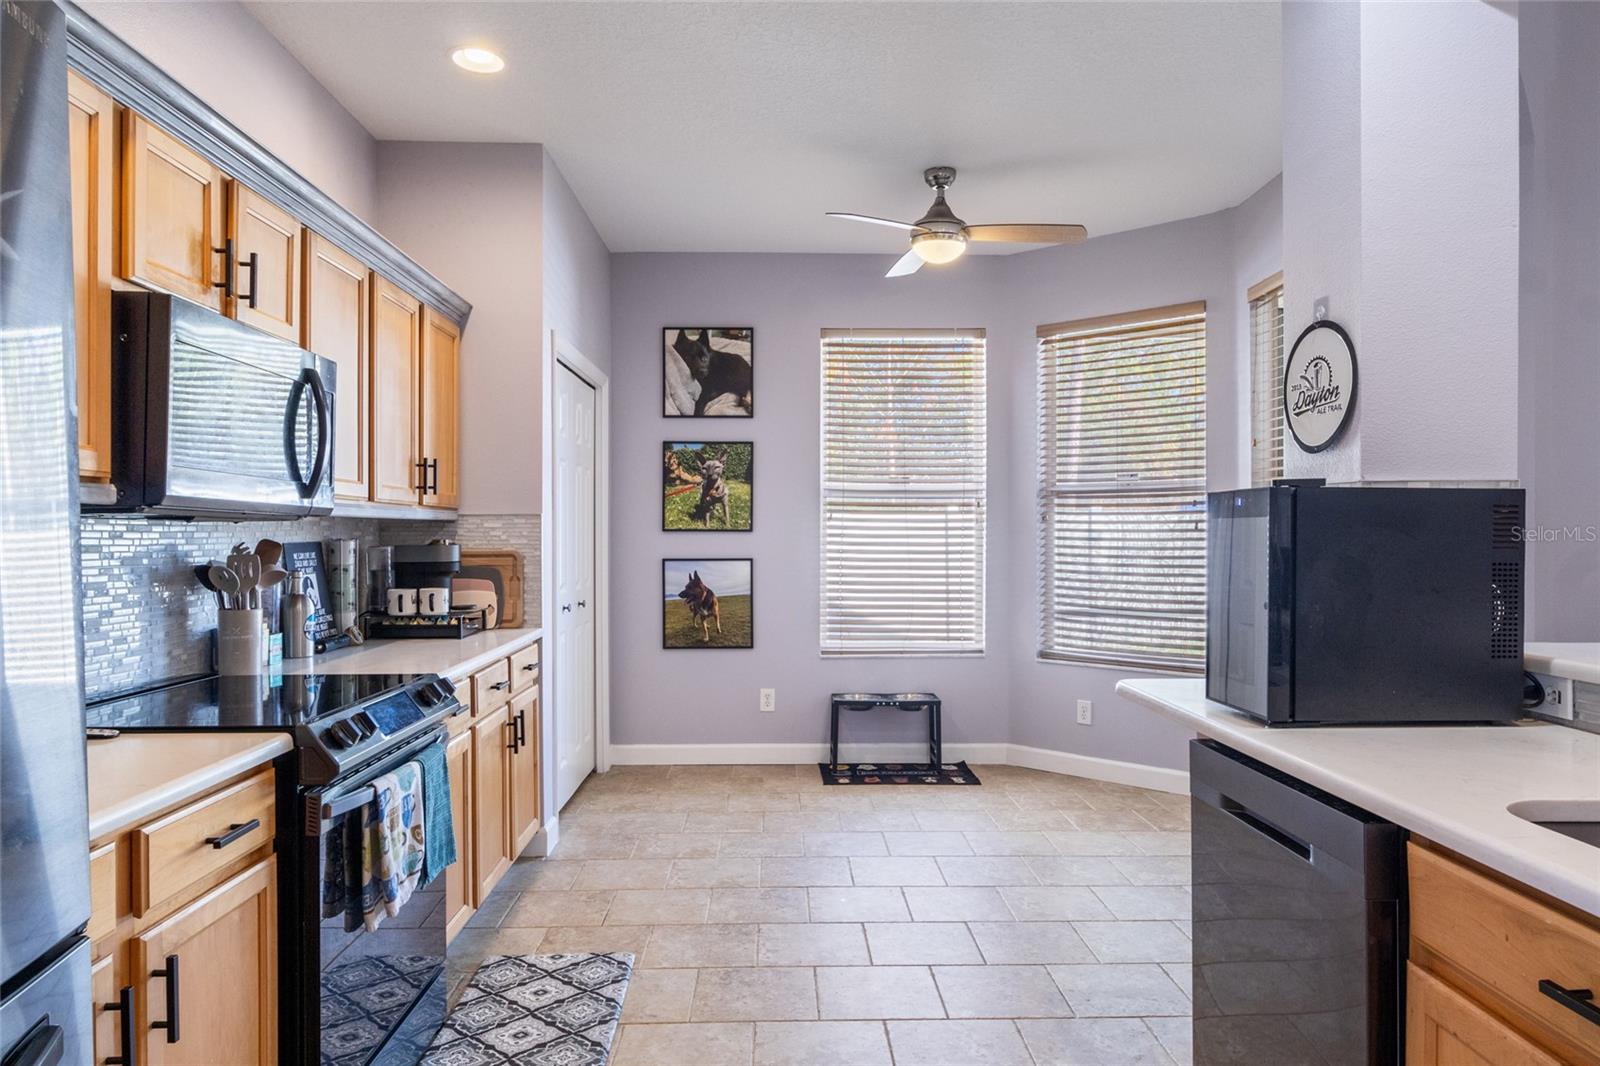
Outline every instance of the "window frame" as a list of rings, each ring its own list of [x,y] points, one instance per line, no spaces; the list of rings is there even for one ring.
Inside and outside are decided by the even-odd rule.
[[[819,503],[818,646],[821,659],[977,658],[987,656],[987,555],[989,426],[988,411],[987,334],[985,328],[824,328],[819,339]],[[837,478],[830,486],[829,450],[829,342],[848,338],[883,341],[897,340],[947,343],[954,339],[975,340],[978,351],[976,388],[981,477],[953,480],[946,485],[916,490],[893,480],[875,484],[863,481],[857,489],[840,488]],[[920,644],[892,647],[867,642],[855,647],[830,638],[829,504],[831,500],[869,499],[893,492],[904,493],[909,499],[929,501],[975,501],[976,521],[974,589],[975,611],[970,620],[977,639],[972,644],[939,646]]]
[[[1279,271],[1250,287],[1246,294],[1247,320],[1247,338],[1249,353],[1249,446],[1250,482],[1255,488],[1270,485],[1274,479],[1284,477],[1287,433],[1283,411],[1284,367],[1286,355],[1283,272]],[[1258,305],[1275,297],[1277,301],[1276,337],[1271,366],[1262,366],[1262,351],[1258,343]],[[1271,462],[1275,450],[1276,466]],[[1266,394],[1261,391],[1265,384]]]
[[[1205,670],[1205,528],[1208,384],[1209,317],[1205,300],[1195,301],[1048,324],[1037,327],[1036,399],[1037,403],[1036,509],[1038,558],[1036,662],[1160,671],[1165,673],[1198,674]],[[1198,615],[1187,620],[1188,640],[1198,636],[1200,646],[1190,654],[1169,656],[1130,653],[1128,649],[1070,650],[1054,637],[1054,619],[1064,611],[1056,599],[1060,582],[1055,567],[1060,554],[1053,525],[1059,500],[1136,501],[1165,495],[1176,496],[1170,512],[1173,524],[1183,525],[1192,514],[1199,527],[1197,543],[1189,545],[1190,567],[1198,561],[1199,576],[1181,597],[1199,602]],[[1169,438],[1184,446],[1173,478],[1130,481],[1115,473],[1108,479],[1070,478],[1056,452],[1060,431],[1057,420],[1081,414],[1081,404],[1056,399],[1056,388],[1067,379],[1062,351],[1071,336],[1092,342],[1097,336],[1102,344],[1119,333],[1130,344],[1142,333],[1178,328],[1197,319],[1199,343],[1189,345],[1198,352],[1199,386],[1185,385],[1201,408],[1198,428]],[[1184,457],[1194,466],[1193,449],[1198,448],[1198,469],[1190,476],[1181,476]]]

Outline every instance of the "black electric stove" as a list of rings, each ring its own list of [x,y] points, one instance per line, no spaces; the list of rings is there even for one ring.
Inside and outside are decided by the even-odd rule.
[[[419,889],[399,915],[374,930],[365,927],[356,900],[362,890],[349,879],[363,867],[358,842],[377,819],[374,781],[446,740],[443,720],[463,710],[451,683],[435,675],[318,674],[267,678],[201,676],[89,704],[87,725],[128,732],[181,731],[282,732],[292,736],[296,750],[277,761],[279,788],[277,849],[280,866],[280,1045],[282,1062],[311,1066],[410,1066],[418,1061],[443,1019],[445,1004],[443,973],[446,941],[442,877]]]

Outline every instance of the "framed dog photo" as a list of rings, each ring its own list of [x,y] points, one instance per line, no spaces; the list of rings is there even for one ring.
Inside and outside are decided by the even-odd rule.
[[[663,559],[663,649],[753,649],[753,560],[749,558],[701,558],[697,559]]]
[[[751,531],[753,522],[753,442],[683,442],[668,441],[663,443],[663,531]]]
[[[663,330],[663,382],[664,416],[669,417],[754,417],[753,377],[753,327],[668,327]]]

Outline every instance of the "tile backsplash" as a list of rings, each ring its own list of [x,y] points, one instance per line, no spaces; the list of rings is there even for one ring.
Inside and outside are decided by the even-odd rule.
[[[92,699],[182,675],[211,670],[211,634],[215,624],[215,599],[196,582],[192,568],[202,562],[225,558],[233,544],[269,538],[287,542],[351,537],[362,545],[424,542],[435,537],[451,537],[469,548],[513,549],[524,555],[524,619],[537,619],[539,601],[539,515],[468,515],[449,522],[409,521],[330,517],[285,521],[240,522],[160,519],[118,515],[84,515],[80,521],[83,598],[84,665],[87,696]]]

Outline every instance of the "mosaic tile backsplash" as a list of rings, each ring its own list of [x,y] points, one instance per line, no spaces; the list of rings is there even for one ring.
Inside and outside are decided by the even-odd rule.
[[[206,672],[212,668],[212,631],[215,626],[215,598],[197,583],[191,568],[200,563],[226,557],[232,544],[269,538],[285,542],[350,537],[365,547],[375,544],[420,543],[438,537],[451,537],[469,548],[517,549],[525,557],[524,619],[537,618],[539,599],[539,516],[471,515],[452,522],[400,521],[332,517],[272,522],[189,521],[114,515],[84,515],[80,521],[83,597],[84,665],[87,696],[92,699],[182,675]]]

